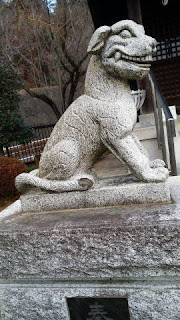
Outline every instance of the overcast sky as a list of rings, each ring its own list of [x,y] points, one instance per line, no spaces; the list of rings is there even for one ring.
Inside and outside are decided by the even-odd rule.
[[[56,4],[56,0],[48,0],[48,3],[51,5],[55,5]]]
[[[56,4],[56,0],[47,0],[47,2],[48,2],[50,6],[52,6]],[[11,2],[13,0],[2,0],[5,2]]]

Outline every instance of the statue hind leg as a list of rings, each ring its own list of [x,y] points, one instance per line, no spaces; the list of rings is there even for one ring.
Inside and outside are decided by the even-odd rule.
[[[52,148],[47,151],[43,152],[39,165],[39,177],[51,180],[62,180],[67,179],[74,175],[79,165],[80,159],[79,147],[78,146],[76,142],[72,140],[68,140],[63,139],[59,143],[55,144]]]
[[[44,152],[41,158],[39,169],[30,175],[30,174],[23,173],[16,178],[16,187],[21,191],[29,186],[33,186],[43,188],[43,189],[58,192],[86,190],[92,186],[94,182],[94,180],[92,176],[82,172],[77,174],[76,173],[78,167],[80,162],[80,158],[79,149],[77,145],[74,141],[70,140],[62,140],[52,148],[48,151]]]

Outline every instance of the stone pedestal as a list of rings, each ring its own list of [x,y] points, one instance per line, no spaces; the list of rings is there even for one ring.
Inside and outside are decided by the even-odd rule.
[[[21,196],[22,212],[41,212],[53,210],[88,208],[102,207],[111,206],[133,204],[166,203],[171,201],[169,186],[167,182],[157,183],[143,183],[139,181],[131,175],[127,175],[125,176],[106,178],[98,179],[93,187],[86,191],[75,191],[59,193],[43,191],[37,188],[34,188],[29,192]]]
[[[123,206],[100,208],[64,210],[44,213],[32,212],[21,212],[3,219],[0,224],[0,255],[1,259],[0,270],[1,279],[0,286],[0,293],[1,319],[6,320],[34,319],[70,320],[67,302],[67,298],[78,297],[118,298],[127,297],[128,305],[131,320],[180,320],[180,237],[179,233],[180,225],[180,204],[152,205],[145,205]]]

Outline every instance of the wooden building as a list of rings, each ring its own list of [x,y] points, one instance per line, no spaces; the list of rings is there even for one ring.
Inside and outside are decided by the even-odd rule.
[[[180,113],[180,19],[179,0],[98,0],[88,0],[89,7],[91,12],[94,23],[96,28],[102,25],[111,25],[120,20],[129,18],[144,25],[147,34],[153,36],[157,41],[157,53],[152,66],[152,70],[155,76],[161,90],[166,100],[169,105],[176,105],[178,113]],[[148,80],[146,79],[142,81],[140,86],[146,89],[148,98],[144,109],[144,113],[152,112],[152,104],[150,90]]]

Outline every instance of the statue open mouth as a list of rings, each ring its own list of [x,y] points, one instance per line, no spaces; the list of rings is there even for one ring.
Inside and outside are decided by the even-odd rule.
[[[119,51],[116,51],[114,58],[115,62],[118,62],[119,60],[123,60],[136,65],[143,68],[150,68],[151,64],[153,60],[151,55],[141,56],[131,56],[123,53]]]

